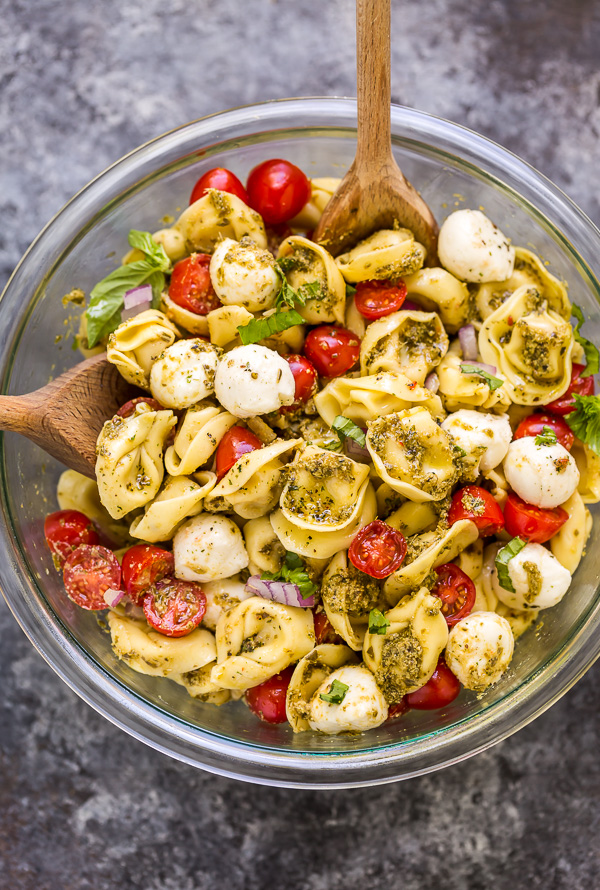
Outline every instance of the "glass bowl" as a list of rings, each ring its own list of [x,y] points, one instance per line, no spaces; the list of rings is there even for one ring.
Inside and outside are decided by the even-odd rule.
[[[421,774],[473,755],[519,729],[559,698],[591,665],[600,652],[598,573],[591,555],[600,545],[600,523],[594,529],[587,553],[562,604],[543,613],[542,625],[519,640],[510,670],[482,698],[465,691],[443,712],[410,712],[402,720],[363,734],[330,737],[311,733],[293,735],[289,727],[262,724],[240,703],[219,708],[197,702],[173,682],[139,675],[115,658],[95,614],[82,611],[67,599],[43,538],[43,515],[56,508],[55,487],[61,467],[23,438],[7,433],[0,441],[1,502],[0,585],[12,612],[34,645],[65,682],[99,712],[137,738],[178,759],[221,774],[266,784],[321,787],[370,785]],[[124,157],[89,184],[50,222],[24,256],[0,300],[0,323],[4,332],[0,353],[2,392],[16,394],[35,389],[80,359],[71,347],[76,321],[60,299],[75,286],[88,292],[125,251],[129,228],[155,230],[186,206],[195,180],[209,167],[228,166],[242,179],[255,164],[270,157],[286,157],[312,176],[341,176],[354,156],[356,107],[352,99],[288,99],[239,109],[202,119],[166,134]],[[600,232],[562,192],[521,160],[482,137],[456,125],[413,110],[392,107],[394,153],[404,173],[417,186],[439,221],[456,206],[481,207],[516,244],[533,248],[570,287],[571,297],[585,310],[587,336],[600,342],[599,288]]]

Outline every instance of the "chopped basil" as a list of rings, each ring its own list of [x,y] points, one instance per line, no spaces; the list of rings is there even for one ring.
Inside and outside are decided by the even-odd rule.
[[[346,438],[350,438],[363,448],[366,446],[366,438],[365,434],[361,428],[348,418],[342,415],[337,415],[331,425],[331,428],[336,432],[342,444]]]
[[[573,330],[573,334],[576,341],[583,348],[586,359],[586,368],[581,372],[580,377],[584,378],[592,375],[598,373],[600,366],[600,358],[598,348],[591,342],[581,335],[580,329],[584,322],[584,317],[581,308],[575,304],[572,305],[572,314],[577,320],[577,324]]]
[[[327,693],[320,693],[320,699],[329,703],[340,704],[343,700],[349,688],[349,686],[338,680],[334,679]]]
[[[526,546],[526,541],[516,536],[504,547],[498,553],[495,560],[499,584],[502,588],[510,592],[515,593],[515,589],[511,580],[508,568],[508,564],[512,558],[518,554]]]
[[[385,635],[390,624],[389,620],[379,609],[372,609],[369,614],[368,629],[371,634]]]
[[[285,256],[276,260],[277,265],[284,273],[295,269],[296,265],[296,260],[291,256]]]
[[[542,428],[542,433],[536,436],[534,441],[535,445],[553,445],[557,444],[557,437],[554,431],[550,426],[544,425]]]
[[[503,384],[503,380],[476,366],[471,364],[461,363],[461,373],[469,375],[476,375],[482,378],[487,384],[491,392],[493,392]]]
[[[347,283],[346,284],[346,297],[353,296],[356,294],[356,288],[351,285]]]
[[[237,329],[243,344],[246,345],[258,342],[280,332],[298,324],[303,324],[304,320],[296,310],[290,309],[276,312],[268,316],[257,319],[253,319],[243,326],[239,326]]]
[[[592,449],[596,454],[600,455],[600,396],[591,395],[585,396],[574,394],[575,409],[564,418],[575,435]]]
[[[315,593],[316,588],[314,584],[310,579],[306,571],[305,564],[301,557],[291,551],[287,551],[284,561],[280,570],[275,573],[263,572],[260,577],[265,580],[283,581],[295,584],[299,589],[303,600]]]

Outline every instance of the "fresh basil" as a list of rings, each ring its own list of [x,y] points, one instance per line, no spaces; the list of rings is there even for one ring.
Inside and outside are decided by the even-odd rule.
[[[275,312],[268,316],[257,319],[253,319],[243,326],[239,326],[237,330],[244,345],[256,343],[273,335],[298,324],[303,324],[304,320],[296,310],[292,309]]]
[[[574,434],[600,456],[600,396],[591,395],[585,396],[574,394],[574,410],[566,415],[565,419]]]
[[[363,448],[366,446],[366,436],[362,429],[351,420],[343,415],[337,415],[331,425],[331,427],[337,434],[342,444],[346,438],[350,438]]]
[[[350,284],[346,283],[346,295],[347,297],[354,296],[356,293],[356,288]]]
[[[301,557],[291,551],[287,551],[285,558],[280,570],[275,573],[263,572],[261,578],[265,580],[283,581],[295,584],[298,588],[303,599],[307,598],[315,593],[316,587],[307,574],[305,564]]]
[[[379,609],[372,609],[369,614],[368,629],[371,634],[385,635],[390,624],[389,620]]]
[[[584,322],[584,317],[581,308],[575,304],[572,305],[572,314],[577,320],[577,324],[573,330],[573,334],[575,339],[583,348],[586,359],[586,364],[585,369],[581,372],[580,377],[584,378],[598,373],[600,368],[600,357],[598,348],[591,342],[581,335],[580,329]]]
[[[542,433],[536,436],[534,440],[535,445],[557,445],[557,437],[554,431],[551,427],[544,425],[542,428]]]
[[[461,373],[469,375],[476,375],[482,378],[487,384],[491,392],[493,392],[502,385],[504,381],[500,378],[494,376],[488,372],[474,365],[463,363],[461,363]]]
[[[526,546],[526,541],[516,536],[504,547],[499,551],[496,557],[495,562],[499,583],[502,588],[510,592],[515,593],[515,589],[511,580],[508,568],[508,564],[512,558],[518,554]]]
[[[327,693],[320,693],[320,699],[329,703],[336,704],[340,704],[343,700],[349,688],[348,685],[336,679],[334,679]]]

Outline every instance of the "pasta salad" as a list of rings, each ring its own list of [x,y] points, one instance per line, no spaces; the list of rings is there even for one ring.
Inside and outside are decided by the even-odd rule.
[[[245,187],[231,171],[215,167],[197,181],[188,206],[171,226],[152,233],[132,229],[123,263],[92,289],[78,339],[85,356],[102,351],[136,390],[113,418],[107,419],[97,443],[96,481],[67,469],[58,480],[58,510],[46,518],[45,535],[69,598],[86,610],[105,611],[113,650],[132,670],[177,682],[200,702],[217,705],[241,698],[261,720],[329,734],[364,731],[401,717],[405,710],[446,708],[465,688],[481,695],[509,669],[516,639],[566,595],[592,526],[588,505],[600,499],[600,404],[593,390],[599,350],[580,333],[585,319],[562,283],[531,250],[513,245],[481,210],[455,210],[442,223],[435,265],[407,228],[380,229],[337,258],[311,235],[339,179],[312,179],[286,160],[272,159],[252,169]]]

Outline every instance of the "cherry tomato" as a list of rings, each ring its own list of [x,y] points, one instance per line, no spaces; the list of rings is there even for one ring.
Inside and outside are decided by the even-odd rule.
[[[575,406],[574,394],[583,395],[593,395],[595,390],[593,376],[581,377],[581,373],[585,368],[585,366],[577,363],[573,363],[571,380],[567,391],[557,399],[546,405],[545,409],[553,414],[566,415],[572,412]]]
[[[99,544],[99,537],[90,520],[81,512],[74,510],[59,510],[47,516],[44,523],[44,531],[46,542],[53,556],[58,562],[57,566],[65,560],[73,550],[82,544]]]
[[[128,418],[134,414],[136,406],[141,403],[146,403],[154,411],[163,410],[163,406],[155,399],[148,397],[137,397],[125,403],[117,412],[117,416],[124,418]]]
[[[169,637],[181,637],[188,634],[199,625],[206,611],[206,597],[200,585],[196,582],[184,581],[170,576],[157,581],[155,585],[143,595],[141,602],[146,619],[151,626],[160,633]]]
[[[360,340],[355,334],[346,329],[329,325],[325,325],[312,329],[307,336],[304,345],[304,353],[322,377],[337,377],[343,375],[353,367],[359,359],[360,351]]]
[[[550,540],[568,519],[568,513],[560,506],[550,509],[545,509],[527,503],[515,494],[509,493],[504,511],[506,531],[513,537],[521,537],[529,540],[529,542],[542,544]]]
[[[476,596],[476,588],[469,576],[453,563],[446,563],[434,569],[438,578],[432,590],[432,594],[442,600],[442,612],[448,625],[452,626],[470,613],[473,607]]]
[[[522,420],[518,426],[514,434],[514,439],[525,437],[534,437],[543,434],[543,427],[549,427],[555,434],[559,443],[563,445],[566,449],[570,451],[575,439],[574,434],[566,422],[561,416],[544,413],[530,415]]]
[[[295,381],[295,400],[292,405],[284,406],[279,409],[280,413],[292,413],[296,411],[308,400],[316,386],[317,380],[317,371],[308,359],[303,356],[295,354],[283,356],[289,364]]]
[[[158,581],[169,575],[174,573],[174,558],[172,553],[154,545],[136,544],[125,553],[122,562],[122,573],[124,589],[133,601],[137,602],[146,591]]]
[[[204,316],[221,305],[219,300],[214,291],[209,273],[210,255],[204,254],[193,254],[174,265],[168,292],[170,299],[180,307],[198,315]]]
[[[360,282],[356,285],[355,304],[361,315],[370,320],[381,318],[399,310],[404,302],[407,292],[406,286],[402,280],[395,283],[387,280],[368,280]]]
[[[398,531],[380,520],[374,520],[359,531],[352,541],[348,552],[348,556],[353,565],[362,572],[377,579],[381,579],[389,576],[400,567],[406,555],[407,545],[404,536]]]
[[[108,589],[119,590],[121,583],[121,568],[112,551],[105,547],[99,545],[81,544],[68,557],[63,568],[63,578],[66,592],[68,597],[79,606],[87,610],[99,610],[108,608],[104,598],[104,594]]]
[[[250,172],[247,183],[247,191],[250,206],[260,214],[267,225],[276,225],[288,221],[298,214],[311,197],[311,182],[299,168],[287,161],[279,159],[272,159],[259,164]]]
[[[293,667],[288,667],[264,682],[247,690],[245,694],[245,701],[252,712],[265,722],[276,724],[286,722],[286,694],[293,672]]]
[[[202,175],[197,181],[192,191],[189,204],[191,204],[198,200],[205,194],[208,189],[215,189],[235,195],[246,204],[248,204],[248,195],[241,181],[230,171],[224,168],[213,168]]]
[[[468,485],[455,492],[448,515],[448,524],[452,525],[459,520],[469,519],[478,527],[480,537],[485,537],[499,532],[504,526],[504,519],[501,508],[488,491],[478,486]]]
[[[396,703],[389,706],[388,715],[387,721],[391,721],[398,718],[402,716],[409,710],[409,706],[407,702],[407,698],[405,695],[400,701]]]
[[[343,641],[335,631],[328,618],[325,611],[315,611],[313,612],[314,618],[314,624],[315,636],[317,645],[324,643],[339,643]]]
[[[459,695],[461,688],[460,683],[441,657],[433,674],[426,684],[417,690],[407,694],[406,698],[408,706],[415,709],[429,710],[442,708],[450,704]]]
[[[216,450],[216,473],[218,482],[243,455],[261,448],[263,444],[257,436],[249,430],[238,425],[229,429],[222,438]]]

